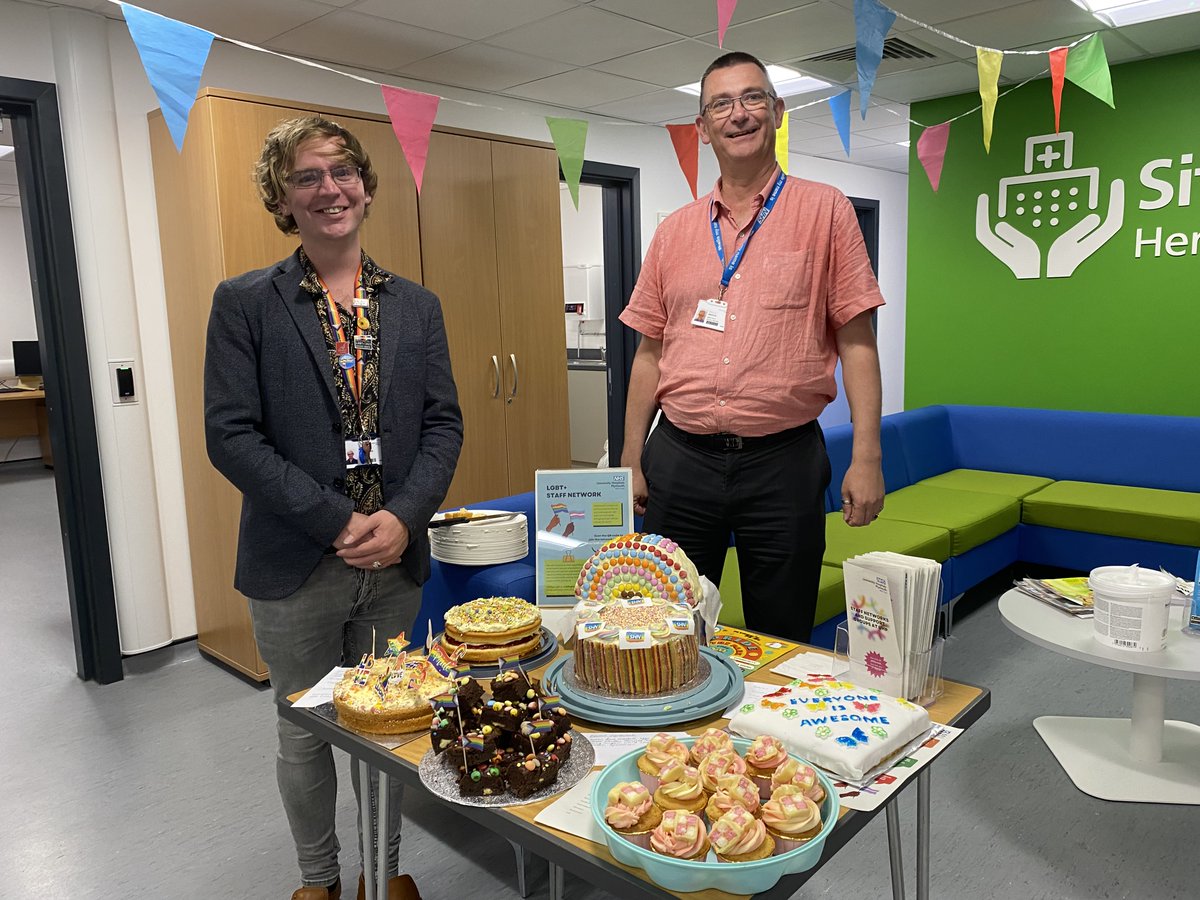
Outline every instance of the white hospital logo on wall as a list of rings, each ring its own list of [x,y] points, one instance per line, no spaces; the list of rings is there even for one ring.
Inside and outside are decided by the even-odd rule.
[[[1100,173],[1097,167],[1073,168],[1073,132],[1028,137],[1025,145],[1024,174],[1000,179],[994,228],[990,216],[990,200],[986,192],[978,197],[976,213],[976,236],[980,243],[1020,279],[1036,279],[1043,274],[1041,245],[1053,240],[1045,256],[1045,277],[1068,278],[1080,264],[1113,237],[1122,225],[1124,208],[1124,181],[1115,178],[1110,184],[1107,212],[1101,219],[1100,200]]]

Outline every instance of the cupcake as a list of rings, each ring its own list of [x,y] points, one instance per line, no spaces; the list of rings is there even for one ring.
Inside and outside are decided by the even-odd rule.
[[[698,767],[707,755],[718,750],[733,751],[732,739],[728,733],[719,729],[709,728],[694,742],[691,748],[691,763]]]
[[[717,791],[711,795],[706,808],[706,813],[709,821],[715,823],[725,814],[737,806],[743,808],[752,814],[756,814],[760,806],[759,787],[746,775],[731,773],[717,777]]]
[[[649,790],[641,782],[623,782],[615,785],[608,793],[604,815],[605,820],[615,832],[643,849],[651,849],[651,831],[660,825],[664,814],[653,802]]]
[[[660,774],[664,768],[675,762],[686,763],[689,757],[689,750],[674,737],[660,732],[651,738],[642,756],[637,759],[640,781],[652,792],[659,788]]]
[[[803,793],[818,804],[824,800],[825,792],[813,768],[793,758],[789,759],[777,767],[771,778],[772,797],[776,789],[783,785],[797,785]]]
[[[759,789],[760,799],[765,800],[771,796],[772,778],[779,766],[790,760],[787,749],[779,739],[770,735],[761,735],[755,738],[746,752],[747,774]]]
[[[663,813],[660,825],[650,833],[650,849],[661,855],[676,859],[694,861],[703,861],[709,849],[709,841],[704,824],[699,816],[677,810],[669,810]]]
[[[720,863],[746,862],[764,859],[775,853],[775,842],[763,823],[743,808],[735,807],[719,819],[711,828],[710,841]]]
[[[792,787],[783,787],[762,806],[762,821],[768,833],[775,841],[775,853],[780,854],[796,848],[815,838],[822,828],[821,814],[817,804],[802,793],[787,793]]]
[[[676,760],[660,772],[660,783],[653,795],[653,802],[665,812],[673,810],[695,814],[700,814],[705,808],[708,796],[702,787],[699,770]]]
[[[725,751],[719,751],[708,754],[699,767],[703,787],[710,794],[715,793],[717,789],[717,778],[723,775],[730,774],[744,775],[746,771],[746,762],[732,749]]]

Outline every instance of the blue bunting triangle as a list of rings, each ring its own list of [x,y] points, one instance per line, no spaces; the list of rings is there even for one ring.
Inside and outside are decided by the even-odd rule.
[[[886,36],[897,16],[895,12],[876,0],[855,0],[854,11],[856,34],[856,57],[861,116],[865,121],[871,93],[881,61]]]
[[[851,91],[847,90],[828,99],[834,123],[837,129],[847,156],[850,156],[850,109]]]

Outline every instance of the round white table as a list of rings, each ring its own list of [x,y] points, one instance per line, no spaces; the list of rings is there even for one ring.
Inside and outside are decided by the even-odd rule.
[[[1152,653],[1118,650],[1104,646],[1093,637],[1093,619],[1077,619],[1012,588],[999,599],[999,611],[1006,625],[1015,633],[1039,646],[1085,662],[1134,673],[1131,719],[1048,716],[1036,718],[1033,726],[1076,786],[1089,795],[1106,800],[1200,805],[1200,726],[1186,722],[1165,720],[1165,687],[1168,679],[1200,681],[1200,640],[1181,633],[1184,608],[1171,608],[1166,649]]]

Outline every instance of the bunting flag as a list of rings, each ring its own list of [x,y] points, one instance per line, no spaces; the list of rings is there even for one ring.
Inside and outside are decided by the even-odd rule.
[[[1068,47],[1056,47],[1049,52],[1049,64],[1051,76],[1052,97],[1054,109],[1055,127],[1055,134],[1059,133],[1060,127],[1061,102],[1066,62],[1068,55]]]
[[[783,173],[788,175],[788,165],[789,123],[789,113],[785,110],[780,127],[776,130],[775,153],[776,159]]]
[[[718,46],[723,49],[723,41],[737,4],[738,0],[717,0],[718,30]]]
[[[665,125],[668,131],[681,169],[686,179],[694,199],[697,199],[699,135],[694,124]]]
[[[834,123],[837,129],[847,156],[850,156],[850,108],[851,92],[847,90],[828,99]]]
[[[861,116],[865,121],[870,96],[882,58],[885,39],[898,15],[877,0],[854,0],[854,11],[856,38],[856,57]]]
[[[993,127],[993,120],[998,94],[998,83],[1003,57],[1003,51],[976,47],[979,84],[979,91],[982,101],[983,140],[986,152],[990,153],[990,143]]]
[[[950,127],[951,122],[947,121],[938,125],[931,126],[923,130],[917,141],[917,156],[925,171],[934,192],[938,191],[947,147]]]
[[[582,169],[588,122],[583,120],[553,117],[545,117],[554,143],[562,171],[576,209],[579,209],[579,186]]]
[[[418,194],[421,190],[432,128],[440,101],[439,96],[404,89],[381,83],[382,96],[392,124],[393,131],[400,145],[413,176]]]
[[[1102,39],[1099,34],[1094,34],[1082,43],[1073,48],[1067,59],[1065,69],[1065,78],[1115,109],[1109,67]]]
[[[121,2],[125,21],[150,83],[159,101],[163,116],[177,149],[182,151],[189,116],[214,37],[213,33]]]

